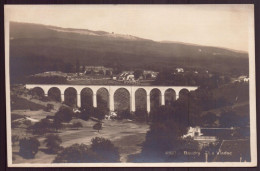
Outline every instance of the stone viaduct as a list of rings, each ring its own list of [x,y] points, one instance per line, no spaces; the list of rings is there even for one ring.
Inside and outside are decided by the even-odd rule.
[[[174,90],[176,96],[175,99],[177,100],[179,97],[180,91],[185,90],[189,91],[193,91],[197,89],[199,87],[193,86],[147,86],[125,85],[71,85],[51,84],[27,84],[24,86],[28,89],[40,88],[44,91],[44,95],[48,97],[48,91],[52,88],[58,88],[60,91],[61,99],[62,103],[65,99],[65,93],[66,89],[70,88],[74,88],[76,90],[77,94],[77,106],[81,108],[81,92],[84,88],[88,88],[92,90],[93,96],[93,107],[97,107],[97,91],[102,88],[106,89],[108,93],[109,97],[109,103],[108,101],[110,111],[114,111],[115,108],[114,103],[114,95],[117,90],[122,88],[126,90],[127,90],[130,95],[130,111],[133,112],[136,110],[135,99],[135,92],[140,89],[143,89],[146,93],[147,99],[147,110],[148,114],[151,110],[151,107],[150,94],[152,90],[157,89],[160,91],[160,96],[161,94],[160,101],[161,105],[165,105],[165,92],[170,89],[170,90]]]

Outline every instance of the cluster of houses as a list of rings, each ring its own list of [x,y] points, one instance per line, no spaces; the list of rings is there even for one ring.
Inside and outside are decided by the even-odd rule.
[[[243,76],[239,76],[235,81],[242,82],[249,82],[249,77],[248,76],[242,75]]]
[[[113,80],[124,81],[126,83],[136,83],[140,81],[141,80],[152,80],[156,79],[156,78],[159,73],[160,72],[157,72],[149,70],[143,70],[139,77],[137,78],[135,77],[134,72],[135,71],[124,71],[117,75],[118,76],[113,76]]]
[[[115,75],[113,72],[113,68],[111,68],[103,66],[91,66],[84,65],[80,66],[80,72],[78,73],[65,73],[58,71],[52,71],[41,73],[35,75],[44,76],[61,76],[66,77],[68,81],[77,80],[101,79],[108,79],[112,78],[112,80],[126,83],[133,84],[140,82],[142,80],[154,80],[158,77],[159,72],[151,70],[143,70],[138,74],[138,78],[136,78],[135,73],[135,71],[131,70],[127,71],[123,71],[120,73]],[[174,74],[180,73],[180,74],[185,72],[183,68],[177,67],[179,68],[175,68],[175,70]],[[241,80],[247,81],[250,79],[242,77],[238,79]],[[194,71],[195,74],[198,74],[198,71]]]

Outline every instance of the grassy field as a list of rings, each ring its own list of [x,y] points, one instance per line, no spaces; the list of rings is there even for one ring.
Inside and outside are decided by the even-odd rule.
[[[95,123],[94,121],[84,121],[80,119],[74,119],[70,122],[80,121],[84,127],[78,130],[68,128],[60,131],[58,134],[61,138],[63,147],[67,147],[75,143],[83,143],[87,145],[91,144],[91,139],[95,137],[102,137],[106,138],[110,140],[119,148],[120,156],[120,162],[127,162],[127,156],[141,152],[141,143],[145,140],[145,136],[147,131],[149,127],[147,124],[136,123],[132,121],[123,120],[121,121],[104,120],[103,126],[102,130],[98,132],[92,128]],[[40,150],[36,155],[34,159],[25,159],[21,157],[18,153],[19,151],[19,147],[18,143],[13,145],[13,149],[14,163],[51,163],[54,159],[56,155],[48,154],[45,153],[46,148],[44,143],[43,145],[44,136],[37,137],[41,143]],[[12,135],[17,135],[21,137],[26,136],[31,136],[25,129],[18,128],[12,130]],[[37,114],[35,115],[29,114],[31,118],[36,119],[41,119]],[[46,114],[41,114],[42,117],[46,116]],[[24,112],[23,115],[27,115]]]

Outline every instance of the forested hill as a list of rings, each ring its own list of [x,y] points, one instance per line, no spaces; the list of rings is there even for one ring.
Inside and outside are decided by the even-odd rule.
[[[10,67],[12,80],[26,75],[56,69],[63,70],[66,63],[75,64],[77,58],[83,65],[103,65],[112,67],[116,64],[121,66],[126,69],[133,68],[139,68],[159,70],[168,68],[171,69],[177,67],[205,69],[212,71],[231,73],[248,73],[248,54],[221,48],[195,45],[173,42],[158,42],[137,37],[130,35],[123,35],[115,33],[110,33],[103,31],[94,31],[83,29],[68,29],[44,25],[12,22],[10,24]]]

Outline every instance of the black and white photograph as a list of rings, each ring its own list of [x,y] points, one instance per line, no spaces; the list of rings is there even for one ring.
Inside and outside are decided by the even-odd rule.
[[[4,5],[5,45],[7,153],[9,167],[188,167],[257,167],[255,63],[254,14],[254,4],[245,4],[171,5]]]

